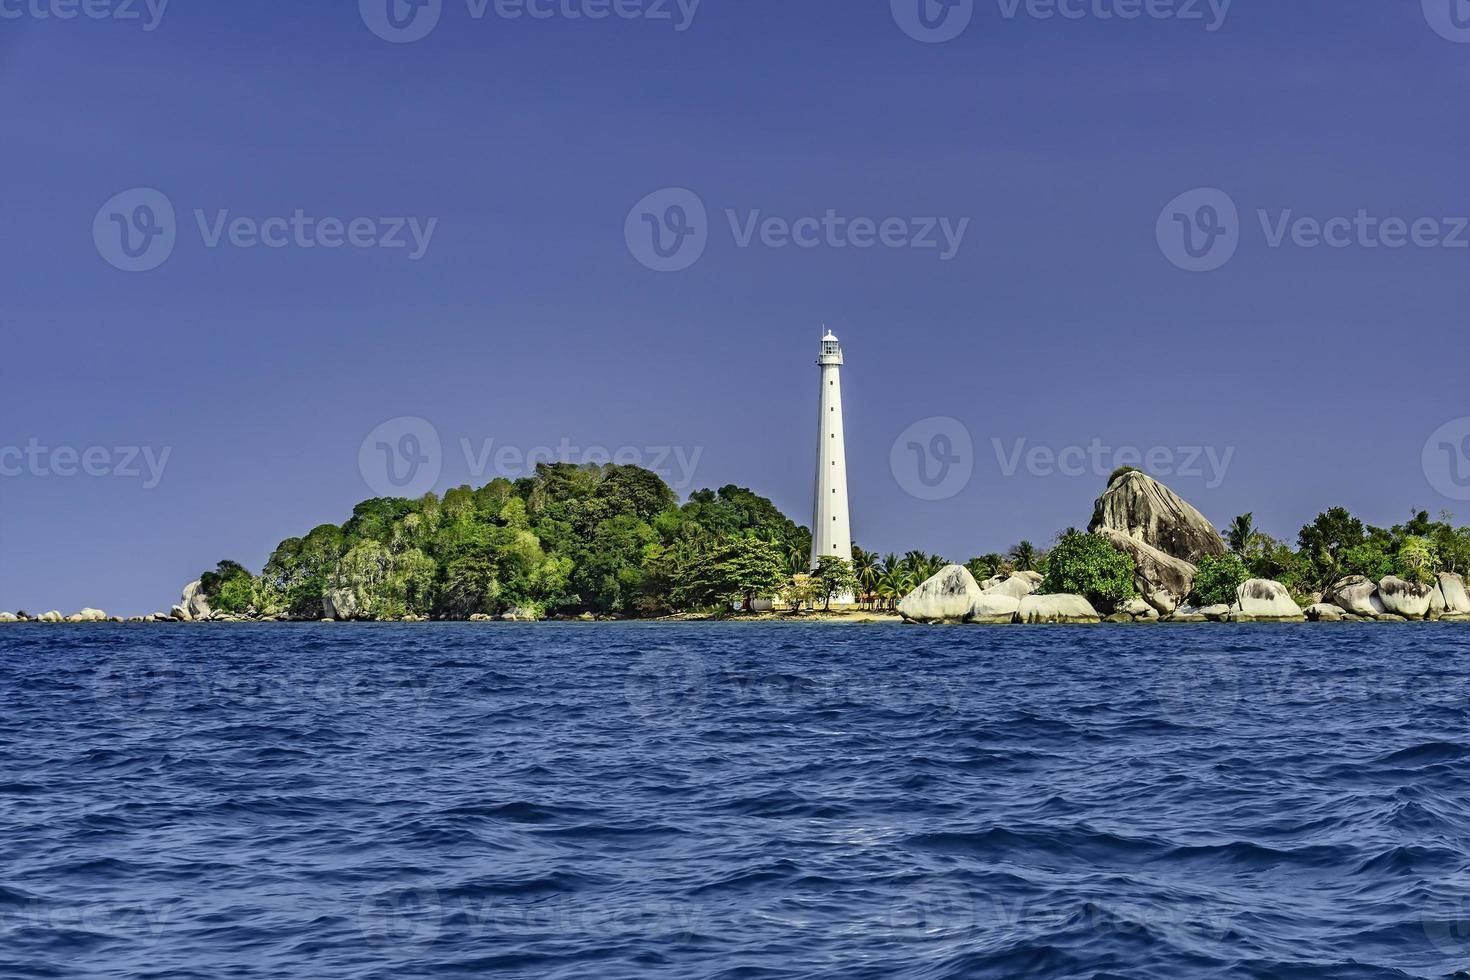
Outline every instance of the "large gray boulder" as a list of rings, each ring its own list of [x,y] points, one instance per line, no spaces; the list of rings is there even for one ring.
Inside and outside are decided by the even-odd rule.
[[[1343,578],[1332,584],[1324,593],[1323,602],[1334,605],[1352,615],[1366,617],[1372,617],[1385,613],[1386,609],[1378,594],[1378,585],[1360,574]]]
[[[92,608],[88,607],[82,609],[75,617],[77,622],[87,622],[91,623],[107,621],[108,617],[105,612]]]
[[[349,589],[328,589],[323,596],[324,615],[328,619],[342,621],[350,621],[358,618],[361,612],[361,607],[355,592]]]
[[[899,603],[898,611],[905,620],[918,623],[961,622],[968,616],[976,600],[982,593],[969,570],[962,565],[949,565],[923,583]]]
[[[976,597],[966,618],[969,622],[981,624],[1001,624],[1013,622],[1021,604],[1021,598],[992,591],[984,593]]]
[[[1442,607],[1441,612],[1448,614],[1470,614],[1470,596],[1462,576],[1454,573],[1441,572],[1438,576],[1435,591],[1439,598],[1439,603]]]
[[[1101,621],[1101,616],[1083,596],[1062,594],[1033,595],[1022,598],[1016,616],[1021,623],[1096,623]]]
[[[1109,528],[1099,528],[1094,532],[1133,558],[1136,566],[1135,587],[1147,603],[1165,617],[1175,612],[1192,591],[1197,569],[1193,563],[1172,556],[1122,532]]]
[[[206,620],[212,616],[212,611],[205,595],[200,581],[195,581],[187,584],[182,593],[180,605],[189,612],[189,618],[196,620]]]
[[[1304,612],[1308,619],[1315,622],[1337,622],[1342,621],[1345,614],[1341,608],[1335,605],[1326,603],[1318,603],[1308,607]]]
[[[982,590],[986,594],[1012,597],[1018,600],[1037,591],[1043,580],[1043,576],[1039,573],[1032,571],[1015,572],[999,584],[991,588]]]
[[[1097,501],[1089,530],[1096,531],[1104,529],[1117,531],[1168,555],[1195,564],[1205,555],[1225,555],[1227,547],[1213,525],[1197,510],[1164,485],[1140,471],[1129,471],[1114,478],[1104,493]]]
[[[1252,579],[1242,584],[1237,590],[1237,600],[1232,609],[1233,614],[1257,620],[1300,620],[1305,614],[1292,598],[1287,588],[1280,583],[1262,579]]]
[[[1424,619],[1429,613],[1431,605],[1431,597],[1434,587],[1429,585],[1412,583],[1395,576],[1390,576],[1383,579],[1378,586],[1378,596],[1387,613],[1402,616],[1408,619]]]
[[[8,612],[0,612],[0,623],[16,623],[20,621],[19,617],[15,614]]]

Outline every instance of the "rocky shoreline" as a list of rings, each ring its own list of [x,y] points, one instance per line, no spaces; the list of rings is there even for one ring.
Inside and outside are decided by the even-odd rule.
[[[653,616],[580,614],[549,617],[564,622],[798,622],[1008,625],[1013,624],[1073,624],[1379,622],[1470,622],[1470,594],[1461,573],[1430,570],[1445,566],[1402,558],[1392,566],[1402,573],[1376,577],[1344,573],[1354,565],[1333,565],[1313,582],[1332,584],[1311,594],[1299,580],[1296,594],[1280,581],[1252,576],[1212,524],[1197,510],[1164,485],[1141,471],[1125,468],[1115,473],[1095,505],[1087,532],[1068,530],[1048,557],[1047,573],[1008,570],[979,583],[968,566],[949,564],[916,587],[890,611],[876,606],[797,612],[780,609],[756,613],[722,611]],[[429,616],[374,617],[349,589],[328,590],[322,597],[320,616],[296,617],[231,614],[212,609],[202,580],[190,583],[169,611],[122,619],[90,607],[68,617],[55,610],[42,614],[0,613],[0,624],[375,622],[428,623]],[[438,622],[538,622],[547,619],[538,609],[517,605],[496,616],[436,617]],[[1465,567],[1463,556],[1452,567]]]
[[[1139,470],[1117,472],[1095,505],[1089,534],[1107,543],[1118,554],[1126,555],[1133,569],[1132,596],[1103,604],[1076,594],[1043,594],[1043,576],[1033,572],[1018,572],[977,583],[968,567],[950,564],[899,603],[898,610],[906,622],[963,624],[1048,623],[1361,622],[1470,621],[1470,597],[1461,574],[1436,572],[1429,581],[1412,582],[1391,574],[1375,582],[1362,575],[1345,575],[1301,605],[1282,582],[1250,577],[1235,587],[1233,602],[1199,606],[1189,604],[1202,563],[1227,556],[1230,551],[1212,524],[1202,514],[1163,485]]]

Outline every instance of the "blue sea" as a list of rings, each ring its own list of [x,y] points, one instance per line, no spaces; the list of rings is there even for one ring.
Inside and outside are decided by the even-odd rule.
[[[153,978],[959,978],[1361,978],[1470,976],[1470,959],[1470,628],[1460,625],[921,628],[778,624],[401,625],[0,627],[0,977]]]

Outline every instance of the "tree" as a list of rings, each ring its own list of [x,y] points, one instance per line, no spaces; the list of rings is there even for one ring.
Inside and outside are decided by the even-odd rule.
[[[875,591],[880,574],[877,555],[854,545],[853,550],[853,570],[863,594],[862,598],[865,603],[871,601]]]
[[[1063,534],[1049,556],[1046,576],[1039,591],[1045,594],[1072,594],[1084,596],[1095,606],[1111,606],[1136,596],[1135,579],[1136,565],[1131,555],[1116,548],[1101,536],[1072,529]]]
[[[1405,540],[1397,555],[1396,563],[1399,574],[1406,580],[1415,584],[1426,585],[1433,583],[1440,565],[1439,558],[1432,544],[1427,538],[1411,534]]]
[[[1001,574],[1007,562],[1004,557],[995,553],[990,553],[970,560],[966,566],[978,581],[983,581]]]
[[[739,597],[748,610],[756,599],[776,595],[787,578],[779,548],[766,541],[751,537],[735,537],[718,542],[689,563],[683,570],[681,580],[674,585],[673,593],[677,605],[684,608],[714,608]]]
[[[234,561],[225,560],[218,562],[215,570],[204,573],[200,578],[201,591],[213,609],[232,614],[243,614],[251,610],[254,605],[256,586],[255,579],[245,567]]]
[[[1231,551],[1238,555],[1242,556],[1247,553],[1256,537],[1256,531],[1253,518],[1253,513],[1247,513],[1234,518],[1227,532],[1227,542]]]
[[[825,609],[829,610],[834,597],[851,594],[856,590],[858,583],[850,561],[836,556],[820,556],[812,576],[818,596],[822,599]]]
[[[1239,586],[1252,577],[1249,570],[1239,555],[1233,552],[1223,556],[1205,555],[1199,562],[1193,589],[1193,599],[1198,605],[1207,606],[1235,603]]]
[[[1367,535],[1362,521],[1352,516],[1345,508],[1335,507],[1323,513],[1299,532],[1298,541],[1305,566],[1303,570],[1310,585],[1325,587],[1340,577],[1342,553],[1348,549],[1362,543]]]
[[[1393,573],[1395,567],[1393,558],[1380,541],[1370,540],[1347,548],[1342,552],[1338,570],[1341,576],[1356,575],[1364,576],[1375,582]]]
[[[1034,544],[1028,540],[1022,540],[1011,549],[1009,557],[1017,571],[1035,571],[1038,555]]]

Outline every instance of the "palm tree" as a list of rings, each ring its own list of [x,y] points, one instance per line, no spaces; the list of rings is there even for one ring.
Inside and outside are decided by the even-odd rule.
[[[1011,549],[1010,557],[1017,571],[1033,571],[1037,557],[1036,549],[1033,543],[1028,540],[1023,540]]]
[[[1256,536],[1252,513],[1244,514],[1234,518],[1227,532],[1227,540],[1231,551],[1242,556],[1250,547]]]
[[[863,591],[861,599],[863,604],[870,604],[873,596],[873,591],[879,577],[877,555],[866,551],[854,544],[852,551],[852,562],[853,570]]]
[[[897,603],[912,590],[908,587],[905,575],[899,568],[895,567],[882,574],[877,586],[877,593],[880,599],[886,602],[890,609],[896,607]]]

